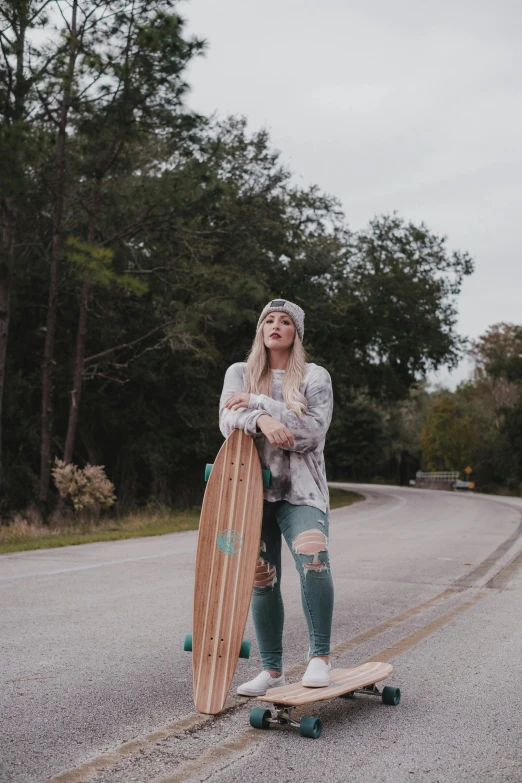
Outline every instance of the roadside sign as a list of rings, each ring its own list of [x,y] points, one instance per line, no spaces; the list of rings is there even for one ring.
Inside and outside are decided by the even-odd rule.
[[[465,468],[464,471],[468,476],[472,473],[472,468],[468,466],[468,467]]]

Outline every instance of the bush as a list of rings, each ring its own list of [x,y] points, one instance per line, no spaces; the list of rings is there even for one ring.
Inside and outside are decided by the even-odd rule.
[[[106,476],[104,466],[95,466],[87,464],[83,470],[71,463],[66,463],[56,458],[52,474],[57,488],[62,498],[70,497],[76,513],[80,515],[91,513],[98,517],[101,510],[110,508],[116,500],[115,490],[114,486]]]

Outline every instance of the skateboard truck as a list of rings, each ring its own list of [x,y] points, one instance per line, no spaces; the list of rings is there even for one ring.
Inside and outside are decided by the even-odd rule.
[[[265,488],[269,488],[271,485],[272,475],[270,469],[262,469],[263,485]],[[207,463],[205,467],[204,477],[206,483],[209,478],[213,468],[213,463]],[[231,462],[231,466],[235,463]]]
[[[388,705],[397,706],[400,702],[400,689],[396,687],[386,686],[381,690],[374,684],[372,684],[340,695],[339,698],[348,699],[353,699],[356,694],[360,694],[372,696],[381,697],[383,703]]]
[[[322,731],[322,722],[319,717],[309,716],[303,716],[299,722],[292,718],[292,714],[295,708],[294,706],[274,703],[274,715],[270,709],[260,708],[253,708],[250,713],[250,723],[253,728],[267,729],[272,725],[279,725],[290,726],[298,729],[302,737],[318,738]]]
[[[267,721],[271,724],[289,725],[299,729],[300,723],[296,721],[291,717],[291,713],[294,711],[295,707],[275,704],[274,707],[276,714],[274,718],[273,716]]]
[[[274,713],[269,709],[256,707],[250,711],[250,723],[253,728],[267,729],[272,725],[290,726],[298,729],[301,736],[316,739],[322,734],[322,722],[320,718],[313,716],[303,716],[299,722],[293,719],[292,714],[296,706],[281,704],[274,702]],[[343,699],[352,699],[358,694],[380,697],[384,704],[396,706],[400,703],[400,689],[396,687],[386,686],[381,691],[374,683],[367,686],[339,695]]]
[[[363,687],[339,696],[339,698],[348,699],[353,699],[355,696],[355,694],[360,694],[374,696],[382,696],[381,690],[374,684],[367,686]]]
[[[244,639],[241,643],[239,654],[239,658],[244,658],[249,659],[251,652],[251,642]],[[186,633],[184,637],[184,643],[183,648],[185,652],[192,652],[193,648],[193,638],[191,633]],[[211,642],[213,639],[211,636]]]
[[[332,669],[330,673],[332,681],[329,686],[322,688],[308,688],[297,683],[271,689],[263,696],[259,697],[260,701],[268,702],[273,705],[272,709],[255,707],[250,714],[250,723],[253,728],[267,729],[274,725],[290,726],[298,729],[301,736],[316,739],[321,735],[322,725],[320,718],[313,716],[303,716],[298,722],[293,716],[293,710],[304,705],[335,698],[352,699],[358,694],[381,698],[384,704],[397,706],[401,698],[400,688],[388,686],[381,689],[375,684],[388,677],[393,670],[392,664],[381,662],[367,662],[354,669]]]

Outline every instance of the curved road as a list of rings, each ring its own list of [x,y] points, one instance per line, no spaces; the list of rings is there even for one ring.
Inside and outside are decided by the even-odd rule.
[[[51,780],[55,783],[172,783],[190,781],[259,783],[269,780],[300,783],[304,780],[447,783],[500,781],[520,783],[522,773],[522,500],[379,486],[336,485],[363,491],[365,501],[331,513],[330,553],[336,592],[333,644],[336,666],[352,666],[371,658],[392,661],[395,670],[388,683],[401,686],[403,697],[400,707],[387,707],[367,697],[321,703],[311,710],[323,719],[323,735],[316,741],[301,738],[296,731],[279,729],[263,732],[248,728],[250,701],[231,695],[226,712],[215,718],[196,714],[193,707],[190,656],[182,652],[182,635],[191,628],[192,593],[196,532],[0,556],[0,780],[4,783],[28,783]],[[283,561],[283,589],[286,610],[285,665],[289,678],[298,678],[306,658],[306,627],[301,613],[298,580],[288,552]],[[235,683],[251,678],[260,668],[255,650],[251,660],[238,663]]]

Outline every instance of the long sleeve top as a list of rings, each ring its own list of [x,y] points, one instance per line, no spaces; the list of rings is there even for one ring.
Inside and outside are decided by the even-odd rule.
[[[254,438],[263,468],[270,470],[272,475],[271,487],[264,490],[265,500],[272,501],[285,500],[296,505],[311,505],[327,514],[329,506],[329,497],[323,452],[326,434],[332,418],[333,398],[330,375],[324,368],[312,363],[307,364],[306,373],[299,391],[307,398],[308,408],[305,415],[300,416],[286,407],[282,392],[284,370],[272,370],[271,396],[251,394],[249,409],[228,410],[224,406],[231,394],[244,392],[246,369],[246,362],[240,362],[229,367],[226,373],[220,403],[219,423],[223,436],[228,437],[234,429],[241,429]],[[294,437],[294,448],[272,446],[266,437],[256,429],[258,417],[266,413],[285,425]]]

